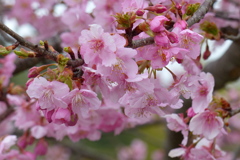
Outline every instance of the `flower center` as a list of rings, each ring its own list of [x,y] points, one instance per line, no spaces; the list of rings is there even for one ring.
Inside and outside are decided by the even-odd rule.
[[[89,47],[95,51],[98,51],[102,49],[104,46],[104,42],[100,39],[93,39],[95,40],[91,40],[91,47]]]

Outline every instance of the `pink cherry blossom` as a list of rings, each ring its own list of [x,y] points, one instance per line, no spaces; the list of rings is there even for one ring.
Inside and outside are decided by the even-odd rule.
[[[104,33],[103,28],[99,25],[90,25],[90,30],[84,30],[81,32],[81,36],[79,38],[79,42],[81,46],[81,52],[80,52],[86,64],[92,65],[95,64],[102,64],[106,66],[110,66],[116,62],[116,56],[114,52],[116,51],[116,45],[114,44],[114,40],[112,36],[108,33]]]
[[[124,13],[129,12],[134,12],[138,10],[136,9],[142,9],[148,6],[147,2],[144,0],[136,0],[138,1],[134,0],[124,0],[121,5],[122,5],[122,8],[124,9],[122,9]]]
[[[125,43],[126,45],[126,40],[121,36],[117,34],[116,33],[113,37],[117,46],[116,55],[116,62],[109,67],[107,67],[103,65],[98,65],[97,68],[97,72],[100,73],[100,74],[113,82],[117,82],[118,83],[125,79],[134,78],[136,77],[138,71],[138,67],[136,63],[133,59],[133,58],[137,53],[136,51],[130,48],[124,48]]]
[[[31,134],[34,138],[39,139],[43,137],[47,134],[47,129],[45,127],[37,125],[35,125],[35,126],[31,128]]]
[[[75,125],[78,119],[77,118],[76,114],[73,114],[71,110],[72,109],[66,108],[58,108],[58,110],[57,108],[51,116],[51,120],[50,121],[54,122],[52,123],[60,124],[64,124],[68,126]]]
[[[37,3],[38,1],[41,8],[45,8],[49,10],[50,10],[57,1],[58,0],[47,1],[49,0],[35,0]]]
[[[93,21],[93,19],[90,15],[85,12],[85,8],[83,7],[77,6],[69,8],[66,12],[65,12],[61,18],[61,21],[66,25],[67,25],[72,32],[78,32],[84,29],[87,29],[89,24]]]
[[[163,116],[165,117],[167,121],[167,125],[169,129],[177,132],[182,130],[186,130],[188,128],[186,123],[184,122],[183,118],[182,118],[176,114],[171,114]]]
[[[207,108],[209,104],[212,100],[212,96],[214,84],[214,80],[213,76],[209,73],[204,73],[203,71],[200,75],[194,78],[192,75],[191,79],[192,77],[192,81],[190,85],[194,85],[193,90],[192,88],[191,96],[193,100],[192,104],[193,110],[196,113],[202,112]]]
[[[38,31],[39,35],[36,37],[34,37],[34,40],[38,41],[40,40],[49,38],[50,36],[58,34],[60,32],[61,32],[66,29],[66,27],[62,22],[60,18],[61,17],[57,17],[50,15],[46,16],[39,17],[38,20],[33,22],[32,24]],[[48,24],[48,27],[45,27],[45,24]]]
[[[71,105],[72,109],[74,113],[78,114],[79,117],[89,117],[89,111],[92,110],[97,110],[100,106],[101,102],[100,101],[97,97],[97,94],[94,92],[90,90],[84,89],[80,89],[80,90],[76,88],[76,89],[73,90],[67,95],[63,98],[66,103]]]
[[[200,45],[199,45],[203,39],[203,36],[188,29],[186,29],[182,31],[179,34],[179,41],[180,45],[179,46],[188,50],[189,50],[189,54],[186,56],[192,57],[190,58],[196,59],[200,54]]]
[[[199,113],[192,118],[189,125],[189,130],[193,132],[193,134],[197,135],[201,135],[210,140],[214,138],[220,133],[222,129],[224,124],[222,118],[218,117],[215,112],[214,112],[207,110],[207,111],[200,113]]]
[[[122,113],[115,109],[107,108],[104,107],[96,111],[99,117],[100,121],[100,123],[98,127],[101,130],[105,132],[115,131],[115,134],[119,134],[124,128],[126,121],[126,115],[125,117]]]
[[[22,0],[20,1],[16,1],[15,5],[13,7],[12,12],[9,13],[8,16],[16,18],[20,24],[27,23],[31,21],[35,18],[36,18],[35,13],[34,15],[33,9],[31,5],[32,4],[32,0]],[[20,12],[21,14],[21,15],[19,14]]]
[[[38,99],[39,104],[41,109],[45,109],[50,110],[54,109],[57,107],[67,108],[67,104],[63,101],[60,99],[64,96],[69,93],[69,89],[67,85],[63,83],[56,81],[48,82],[45,78],[41,77],[37,78],[35,78],[33,82],[29,85],[27,91],[26,91],[30,98],[34,98]]]

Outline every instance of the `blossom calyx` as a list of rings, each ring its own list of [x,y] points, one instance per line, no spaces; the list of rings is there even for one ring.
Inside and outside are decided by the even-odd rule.
[[[197,11],[200,6],[200,3],[197,3],[193,4],[189,4],[186,6],[186,10],[185,15],[190,16],[191,16]]]
[[[28,51],[22,48],[21,47],[20,51],[16,51],[15,49],[14,53],[21,58],[34,57],[36,57],[36,53],[32,51]]]
[[[65,66],[66,66],[68,61],[69,61],[69,58],[67,57],[65,57],[61,54],[60,53],[57,57],[57,64],[58,62],[60,72],[62,72],[63,71]]]
[[[205,37],[211,39],[219,40],[220,38],[220,32],[217,26],[214,22],[206,21],[204,21],[204,22],[200,24],[200,29],[202,29],[205,33]]]
[[[119,13],[118,13],[113,17],[115,17],[118,24],[117,25],[117,29],[124,30],[130,28],[132,28],[133,24],[134,22],[135,24],[136,18],[136,13],[132,12],[128,12],[123,14]]]

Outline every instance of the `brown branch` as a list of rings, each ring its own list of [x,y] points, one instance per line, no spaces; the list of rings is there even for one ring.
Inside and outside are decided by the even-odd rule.
[[[5,103],[7,107],[6,111],[0,115],[0,123],[6,119],[8,117],[14,112],[14,109],[9,103],[6,96],[7,94],[5,90],[7,89],[3,88],[0,88],[3,90],[0,90],[0,101],[4,102]]]
[[[224,19],[230,21],[234,21],[239,22],[240,20],[240,19],[231,17],[229,17],[229,13],[223,12],[216,12],[215,15],[216,18],[219,18]]]
[[[214,76],[215,82],[215,90],[223,88],[226,84],[228,82],[233,81],[238,79],[240,75],[240,41],[233,41],[229,48],[222,57],[215,61],[208,64],[204,69],[205,72],[209,72]]]
[[[15,64],[16,68],[13,73],[14,75],[19,73],[38,64],[39,62],[43,61],[43,58],[29,58],[23,59],[19,58],[15,60]]]
[[[154,38],[153,37],[150,37],[146,38],[133,41],[131,47],[131,48],[135,48],[133,49],[140,47],[152,44],[154,43]]]
[[[57,62],[57,56],[60,54],[57,52],[52,52],[38,46],[39,45],[34,45],[34,44],[26,40],[22,37],[13,31],[5,25],[1,23],[0,24],[0,29],[2,30],[11,36],[18,41],[20,45],[24,46],[33,51],[34,51],[40,56],[53,60]],[[84,61],[82,59],[78,59],[76,60],[69,60],[67,64],[68,65],[74,67],[80,66],[83,65]]]
[[[190,27],[194,24],[199,22],[200,20],[204,18],[205,14],[207,13],[209,9],[213,4],[215,1],[216,0],[205,0],[201,5],[199,8],[189,20],[187,21],[188,27]]]
[[[230,115],[231,117],[239,113],[240,113],[240,109],[235,109],[237,110],[232,110],[230,113]]]
[[[190,27],[194,24],[199,22],[203,18],[215,1],[216,0],[205,0],[204,2],[194,14],[192,17],[187,20],[188,27]],[[147,38],[133,41],[131,46],[128,47],[135,48],[136,48],[152,44],[154,43],[154,39],[153,37],[149,37]]]

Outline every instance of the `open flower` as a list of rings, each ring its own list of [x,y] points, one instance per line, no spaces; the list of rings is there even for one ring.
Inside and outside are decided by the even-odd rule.
[[[89,111],[91,110],[95,110],[99,108],[101,103],[99,99],[97,98],[97,94],[94,92],[90,90],[84,89],[74,89],[67,95],[63,98],[66,103],[71,104],[73,112],[77,114],[78,114],[79,117],[83,117],[85,118],[89,117]]]
[[[194,116],[191,120],[189,126],[189,130],[193,132],[193,134],[197,135],[201,135],[210,140],[214,138],[219,134],[222,129],[224,124],[222,119],[215,114],[217,113],[208,110],[207,111],[200,113]]]
[[[28,87],[27,91],[26,91],[30,98],[34,98],[38,99],[39,105],[41,109],[45,109],[50,110],[54,109],[57,107],[67,108],[67,105],[61,98],[69,93],[69,89],[67,85],[63,83],[56,81],[48,82],[45,78],[41,77],[37,78],[36,77],[33,81]]]

